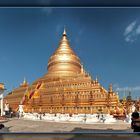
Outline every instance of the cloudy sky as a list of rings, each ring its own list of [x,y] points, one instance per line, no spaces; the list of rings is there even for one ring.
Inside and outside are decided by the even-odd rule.
[[[49,58],[58,46],[59,40],[60,40],[65,26],[71,46],[80,58],[85,68],[91,75],[94,80],[97,76],[101,84],[107,89],[109,84],[112,83],[115,91],[118,91],[120,96],[128,95],[128,91],[131,91],[134,98],[138,98],[140,95],[140,25],[140,8],[0,8],[0,13],[0,82],[4,82],[8,92],[19,85],[25,77],[30,84],[38,78],[47,73],[47,63]]]

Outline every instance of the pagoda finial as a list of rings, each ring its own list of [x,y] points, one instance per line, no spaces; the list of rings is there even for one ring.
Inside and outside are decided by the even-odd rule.
[[[20,86],[24,86],[28,84],[27,83],[25,76],[24,79],[22,83],[21,82]]]
[[[82,63],[81,66],[81,73],[84,73],[84,68]]]
[[[96,75],[96,80],[94,81],[98,82],[98,79]]]
[[[66,35],[66,30],[64,26],[64,30],[63,35]]]
[[[26,78],[24,77],[23,85],[24,84],[26,84]]]
[[[109,85],[109,92],[112,93],[113,92],[112,83]]]

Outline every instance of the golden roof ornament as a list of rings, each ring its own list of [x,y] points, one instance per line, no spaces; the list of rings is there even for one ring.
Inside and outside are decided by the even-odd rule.
[[[66,35],[66,31],[64,27],[64,30],[63,35]]]
[[[98,79],[96,75],[96,79],[95,82],[98,83]]]
[[[109,93],[112,93],[113,92],[112,85],[111,83],[109,86]]]
[[[84,73],[83,63],[81,66],[81,73]]]
[[[20,84],[20,86],[24,86],[28,85],[28,84],[25,77],[24,78],[23,83]]]
[[[26,82],[26,78],[24,77],[23,85],[24,84],[28,83]]]

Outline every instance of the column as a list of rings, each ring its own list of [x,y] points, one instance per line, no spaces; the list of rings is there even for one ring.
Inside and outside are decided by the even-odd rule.
[[[1,116],[3,116],[3,94],[1,94]]]

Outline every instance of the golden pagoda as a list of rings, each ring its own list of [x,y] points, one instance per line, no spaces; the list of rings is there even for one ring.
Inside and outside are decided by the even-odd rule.
[[[5,103],[9,103],[10,107],[10,109],[11,107],[13,111],[17,111],[19,104],[21,104],[21,100],[25,92],[28,88],[29,85],[28,84],[25,79],[25,77],[23,83],[21,83],[19,87],[14,89],[14,90],[7,95],[4,99],[4,103],[7,104]]]
[[[22,85],[18,88],[12,91],[12,94],[6,96],[5,99],[9,104],[14,111],[16,111],[24,96],[24,107],[24,112],[37,112],[44,113],[42,112],[53,113],[67,113],[71,114],[78,113],[91,114],[101,112],[105,113],[109,113],[110,111],[115,109],[119,102],[119,97],[114,91],[113,93],[112,84],[109,87],[108,91],[104,88],[102,86],[99,82],[97,78],[95,80],[91,78],[91,76],[85,71],[83,66],[80,61],[79,57],[78,57],[70,46],[65,29],[62,36],[62,38],[60,41],[59,46],[50,58],[48,62],[48,73],[36,80],[30,85],[29,85],[24,81]]]

